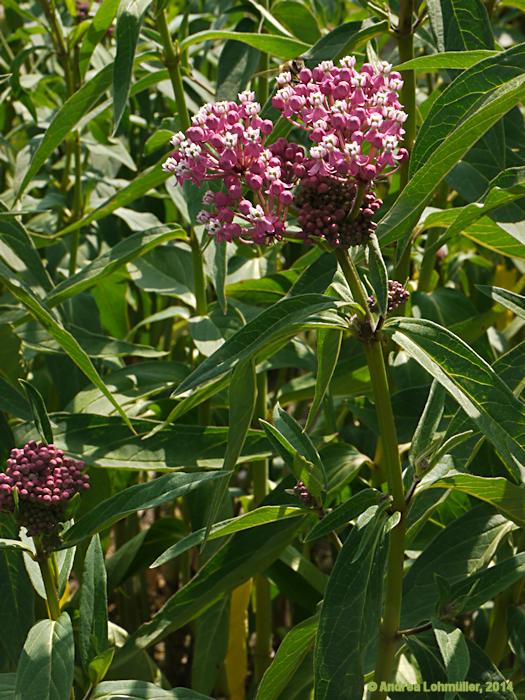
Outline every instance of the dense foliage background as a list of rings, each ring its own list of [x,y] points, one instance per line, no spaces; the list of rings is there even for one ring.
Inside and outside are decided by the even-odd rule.
[[[525,430],[524,387],[525,143],[521,103],[525,90],[524,3],[520,0],[361,0],[233,0],[61,2],[4,0],[0,13],[0,451],[3,465],[11,449],[31,439],[49,441],[86,463],[92,488],[76,500],[58,552],[33,555],[35,545],[9,512],[0,513],[0,697],[22,700],[243,698],[301,700],[318,700],[359,698],[393,670],[376,666],[380,617],[387,626],[396,581],[386,578],[388,538],[399,529],[400,509],[388,499],[388,454],[400,454],[404,475],[403,535],[396,562],[405,571],[389,654],[399,682],[493,682],[477,691],[391,691],[390,698],[525,698],[524,498]],[[402,66],[409,164],[376,187],[384,202],[376,231],[389,274],[410,292],[409,303],[380,322],[374,342],[383,344],[397,435],[380,434],[366,348],[352,320],[360,312],[333,251],[291,240],[268,246],[215,243],[195,221],[205,187],[179,186],[159,167],[170,151],[169,140],[205,102],[232,98],[251,86],[279,134],[307,147],[308,139],[272,109],[273,75],[284,61],[301,58],[308,67],[349,54],[374,64],[379,58]],[[382,306],[386,280],[378,250],[370,260],[356,247],[350,254]],[[50,564],[60,603],[54,613],[42,561]]]

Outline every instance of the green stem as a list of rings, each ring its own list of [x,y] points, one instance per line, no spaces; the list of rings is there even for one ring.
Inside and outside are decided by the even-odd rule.
[[[54,553],[48,555],[39,550],[38,544],[36,544],[37,549],[38,561],[46,593],[46,600],[49,617],[52,620],[57,620],[60,615],[60,609],[56,571],[56,567],[53,560]]]
[[[436,252],[435,245],[441,234],[443,229],[436,228],[428,231],[425,246],[423,257],[419,273],[418,282],[418,292],[430,292],[432,289],[432,274],[434,270],[436,258]]]
[[[414,144],[416,128],[416,87],[414,71],[401,71],[404,83],[401,93],[401,101],[408,116],[405,125],[404,147],[411,153]],[[400,0],[399,9],[398,43],[399,57],[401,63],[411,60],[414,56],[413,37],[413,24],[414,0]],[[402,165],[400,172],[400,189],[404,188],[408,180],[409,160]]]
[[[386,470],[389,492],[392,497],[392,510],[398,511],[401,515],[399,523],[390,531],[386,582],[384,615],[381,624],[377,662],[374,679],[380,688],[381,681],[389,681],[392,673],[400,620],[406,523],[404,517],[405,501],[397,434],[392,407],[385,362],[379,335],[370,332],[365,335],[369,339],[364,342],[364,349],[370,373],[382,448],[382,465]],[[346,251],[338,250],[337,256],[354,297],[366,310],[369,324],[370,314],[364,291],[356,269]],[[381,700],[386,696],[386,692],[378,691],[373,697],[377,700]]]
[[[507,646],[507,620],[508,606],[513,602],[512,588],[503,592],[496,597],[492,614],[490,630],[486,644],[485,651],[493,663],[498,667],[505,653]]]
[[[157,12],[157,27],[159,31],[163,48],[163,55],[164,63],[167,69],[173,89],[182,129],[185,130],[191,126],[189,114],[187,107],[180,68],[181,62],[181,55],[177,43],[172,41],[165,12],[159,5]]]
[[[267,73],[269,69],[269,57],[267,53],[263,52],[261,55],[258,69],[261,74],[258,81],[258,98],[260,103],[264,105],[268,99],[269,94],[269,90]],[[269,9],[270,4],[270,0],[261,0],[261,4],[265,9]],[[261,34],[263,30],[264,21],[265,20],[261,19],[260,30]]]
[[[272,612],[270,583],[266,576],[258,575],[254,578],[255,594],[255,614],[256,640],[254,657],[255,683],[258,684],[271,661],[272,623]],[[262,501],[269,491],[268,477],[269,473],[268,460],[261,460],[252,464],[252,483],[254,508]],[[257,376],[257,400],[255,410],[255,418],[266,418],[267,394],[267,377],[265,371]]]

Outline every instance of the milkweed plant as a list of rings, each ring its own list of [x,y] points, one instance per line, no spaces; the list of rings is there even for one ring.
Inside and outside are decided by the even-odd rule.
[[[0,696],[20,700],[375,700],[409,698],[518,700],[525,695],[525,408],[523,403],[525,296],[523,95],[525,88],[524,4],[517,0],[355,0],[278,0],[209,2],[10,0],[0,11],[0,338]]]

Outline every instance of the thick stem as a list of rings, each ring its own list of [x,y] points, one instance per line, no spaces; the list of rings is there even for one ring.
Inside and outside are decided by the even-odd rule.
[[[416,87],[414,71],[401,71],[404,83],[401,93],[401,101],[408,116],[404,126],[405,130],[404,147],[411,153],[415,139],[416,125]],[[398,47],[401,64],[414,58],[413,38],[413,22],[414,0],[400,0],[399,7]],[[408,180],[408,159],[402,166],[400,172],[400,189],[404,188]]]
[[[364,342],[365,354],[370,373],[382,447],[382,464],[386,472],[389,490],[393,500],[392,509],[399,512],[401,516],[399,523],[390,531],[385,595],[384,614],[381,627],[376,669],[374,678],[379,688],[382,681],[389,681],[392,673],[400,620],[406,523],[404,517],[405,503],[401,464],[399,454],[397,434],[392,407],[385,363],[380,339],[377,334],[370,333],[368,340]],[[355,266],[345,251],[340,250],[336,253],[355,300],[365,307],[369,324],[370,315],[364,291]],[[374,695],[375,700],[381,700],[386,696],[385,692],[377,691]]]
[[[255,613],[256,641],[254,658],[255,674],[254,683],[258,684],[271,661],[272,621],[272,612],[270,582],[264,575],[258,575],[254,578],[255,590]],[[269,473],[268,460],[262,460],[252,464],[252,483],[254,506],[259,505],[269,491],[268,477]],[[257,401],[255,411],[256,418],[265,418],[267,402],[267,377],[265,371],[257,376]]]
[[[46,593],[46,603],[50,620],[57,620],[60,615],[60,608],[56,575],[56,567],[53,561],[54,553],[46,554],[39,550],[37,543],[37,557]]]
[[[166,15],[164,10],[159,7],[157,14],[157,26],[162,40],[164,62],[169,74],[173,89],[182,129],[185,130],[191,126],[189,114],[186,103],[180,67],[181,63],[181,56],[177,44],[174,44],[171,38]]]

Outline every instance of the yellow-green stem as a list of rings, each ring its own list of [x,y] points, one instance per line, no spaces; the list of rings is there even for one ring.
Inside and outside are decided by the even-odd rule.
[[[269,58],[267,53],[263,52],[260,59],[258,69],[261,74],[258,81],[258,98],[260,103],[264,105],[268,99],[269,91],[267,73],[269,69]],[[270,4],[270,0],[261,0],[261,4],[265,9],[269,9]],[[262,34],[264,21],[261,20],[260,31]]]
[[[255,592],[255,613],[256,641],[254,658],[255,684],[259,683],[271,660],[272,620],[272,613],[270,583],[264,575],[258,575],[254,578]],[[252,463],[252,483],[254,506],[258,505],[265,497],[269,490],[268,479],[268,460],[263,460]],[[255,411],[255,418],[265,418],[267,402],[267,377],[265,371],[257,376],[257,399]]]
[[[182,77],[180,68],[181,64],[181,55],[177,43],[172,42],[165,11],[159,7],[157,13],[157,27],[159,31],[163,48],[163,55],[164,63],[167,69],[173,89],[182,129],[184,130],[190,127],[191,124],[183,87]]]
[[[46,593],[46,603],[50,620],[57,620],[60,615],[60,608],[58,592],[58,587],[56,573],[56,568],[53,561],[54,553],[47,555],[39,552],[37,547],[38,561],[45,589]]]
[[[337,250],[337,256],[354,298],[365,309],[367,316],[365,321],[369,326],[368,341],[364,342],[364,349],[370,373],[382,448],[382,465],[386,472],[389,491],[393,501],[392,509],[400,513],[400,522],[391,530],[389,538],[389,550],[385,591],[384,615],[381,624],[377,661],[374,679],[380,685],[381,681],[389,681],[392,673],[401,611],[405,532],[405,522],[404,517],[405,501],[397,434],[391,402],[386,367],[380,337],[372,333],[371,319],[366,296],[355,266],[345,250]],[[387,694],[378,690],[373,697],[377,700],[382,700]]]

